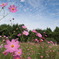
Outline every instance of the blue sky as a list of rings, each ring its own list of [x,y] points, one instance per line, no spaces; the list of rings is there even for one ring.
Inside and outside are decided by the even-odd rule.
[[[6,13],[10,12],[8,11],[8,7],[9,5],[13,4],[17,6],[18,10],[16,13],[11,13],[3,19],[0,21],[0,24],[11,24],[10,21],[12,18],[16,18],[15,19],[13,22],[12,20],[12,24],[18,24],[16,23],[21,24],[26,24],[24,25],[28,27],[28,29],[37,29],[35,28],[43,29],[47,29],[45,28],[50,27],[53,31],[57,25],[58,27],[59,25],[59,0],[0,0],[0,4],[4,2],[8,2],[8,6],[7,7],[6,5],[5,11]],[[3,11],[1,11],[0,14],[0,19],[2,17],[1,14],[3,15]],[[1,6],[0,8],[1,10]]]

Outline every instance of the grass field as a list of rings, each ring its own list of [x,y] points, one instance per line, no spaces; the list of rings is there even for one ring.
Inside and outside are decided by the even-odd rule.
[[[21,59],[31,59],[29,58],[34,59],[59,59],[59,45],[55,44],[54,45],[52,44],[48,44],[43,42],[39,44],[40,43],[33,43],[29,42],[27,43],[20,43],[22,51]],[[0,48],[0,59],[13,59],[12,55],[8,54],[9,55],[5,55],[1,52],[3,52],[4,48]]]

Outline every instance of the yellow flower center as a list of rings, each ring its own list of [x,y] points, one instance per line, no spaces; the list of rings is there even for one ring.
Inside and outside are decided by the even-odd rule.
[[[17,53],[20,54],[20,52]]]
[[[15,8],[12,8],[13,11]]]
[[[4,4],[5,3],[1,4],[4,5]]]
[[[12,49],[14,46],[15,45],[11,45]]]

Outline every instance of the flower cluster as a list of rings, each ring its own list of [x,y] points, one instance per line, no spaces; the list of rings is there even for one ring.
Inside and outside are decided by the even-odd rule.
[[[1,8],[0,13],[3,9],[3,13],[4,12],[2,16],[4,17],[0,18],[0,20],[1,20],[9,14],[9,12],[10,12],[14,13],[18,11],[17,7],[14,5],[7,6],[9,4],[7,3],[2,3],[1,5],[0,3],[0,7],[2,7],[2,10]],[[9,11],[7,12],[6,13],[5,9],[6,5],[7,7]],[[14,18],[13,19],[14,21]]]
[[[28,36],[29,34],[29,33],[26,26],[25,27],[23,24],[22,29],[25,29],[21,32],[23,33],[18,33],[17,35],[18,37],[22,35]]]
[[[40,40],[36,38],[36,39],[33,40],[36,42],[44,42],[42,41],[46,39],[42,36],[43,35],[35,30],[32,30],[33,34],[34,32],[35,34],[39,39],[40,37]]]
[[[18,41],[14,39],[13,38],[10,42],[10,40],[6,40],[6,45],[4,45],[5,50],[6,49],[3,53],[5,55],[9,54],[10,53],[13,55],[14,59],[16,59],[16,57],[20,59],[20,57],[22,53],[22,49],[18,49],[20,48],[19,41]]]
[[[17,12],[17,7],[14,5],[10,5],[10,7],[8,7],[9,11],[13,13]],[[1,5],[0,3],[0,7],[2,7],[2,8],[8,5],[8,3],[2,3]]]

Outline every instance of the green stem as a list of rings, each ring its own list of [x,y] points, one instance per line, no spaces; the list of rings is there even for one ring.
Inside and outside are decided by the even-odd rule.
[[[2,9],[2,7],[0,11],[1,13]]]
[[[22,42],[24,38],[23,35],[22,33],[21,39]],[[22,32],[22,30],[20,28],[21,34]]]
[[[8,15],[7,13],[6,15],[1,18],[0,21]]]
[[[10,53],[10,59],[12,59],[12,55]]]

